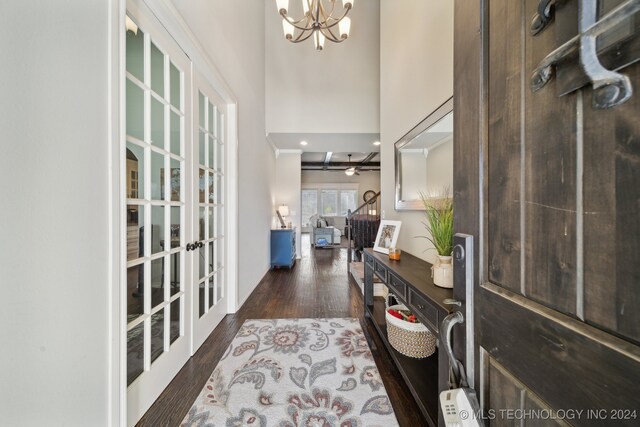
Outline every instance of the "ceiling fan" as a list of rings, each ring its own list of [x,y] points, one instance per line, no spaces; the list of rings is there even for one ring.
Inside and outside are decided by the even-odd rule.
[[[345,170],[345,174],[348,176],[359,175],[361,174],[358,172],[358,167],[350,166]],[[351,162],[351,158],[352,154],[348,154],[349,161],[348,159],[349,165]]]

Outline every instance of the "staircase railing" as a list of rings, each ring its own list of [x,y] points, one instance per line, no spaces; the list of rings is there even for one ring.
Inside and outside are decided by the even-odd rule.
[[[347,217],[348,261],[349,267],[353,260],[361,261],[364,248],[373,247],[380,222],[380,199],[381,191],[376,194],[353,211],[349,210]]]

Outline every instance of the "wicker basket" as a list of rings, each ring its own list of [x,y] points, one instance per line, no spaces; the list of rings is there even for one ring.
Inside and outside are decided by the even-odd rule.
[[[435,352],[436,346],[436,337],[429,331],[427,327],[420,323],[412,323],[395,317],[386,312],[387,332],[389,342],[397,351],[406,356],[419,359],[429,357]],[[404,305],[394,305],[388,308],[396,310],[408,310]]]

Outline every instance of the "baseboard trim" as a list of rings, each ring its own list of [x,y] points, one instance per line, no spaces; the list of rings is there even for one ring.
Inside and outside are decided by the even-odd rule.
[[[247,294],[242,301],[239,301],[236,312],[240,310],[244,304],[248,299],[254,292],[257,287],[263,282],[266,276],[270,270],[270,268],[267,268],[260,280],[257,282]]]

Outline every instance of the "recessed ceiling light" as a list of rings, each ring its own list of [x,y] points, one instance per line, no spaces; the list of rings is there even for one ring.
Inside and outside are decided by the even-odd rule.
[[[300,145],[304,146],[308,145],[307,141],[302,141],[301,140]]]
[[[376,141],[372,143],[374,144],[372,145],[379,146],[381,145],[381,142],[379,141]]]

